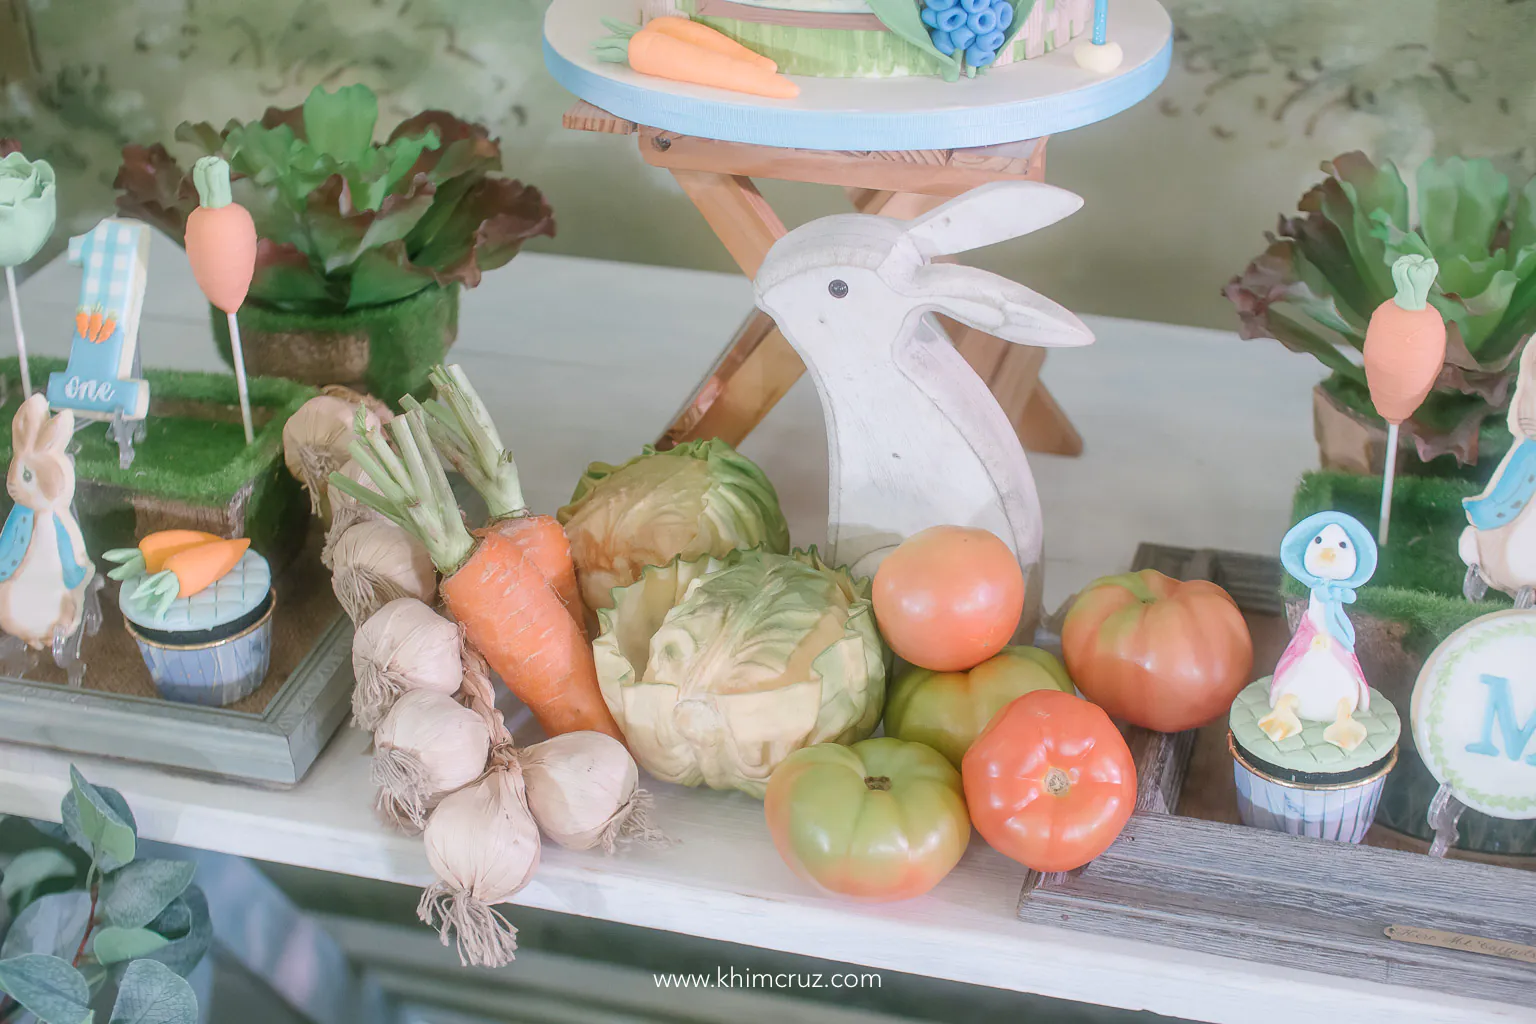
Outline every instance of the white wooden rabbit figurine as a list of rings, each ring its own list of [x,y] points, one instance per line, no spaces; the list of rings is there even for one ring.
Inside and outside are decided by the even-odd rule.
[[[47,398],[36,392],[23,403],[12,422],[13,454],[7,477],[7,489],[14,504],[0,532],[0,627],[13,645],[18,641],[33,650],[51,649],[57,662],[74,673],[89,600],[100,585],[72,510],[75,482],[73,459],[66,450],[74,431],[73,415],[67,409],[50,418]]]
[[[1008,341],[1039,346],[1082,346],[1094,339],[1074,314],[1027,288],[984,270],[931,260],[1021,236],[1069,216],[1083,205],[1078,195],[1034,182],[996,182],[979,187],[910,222],[859,214],[825,217],[787,233],[769,252],[756,277],[757,304],[773,319],[807,366],[823,402],[830,461],[829,547],[832,558],[867,576],[904,537],[936,524],[984,527],[1005,540],[1016,553],[1028,583],[1024,635],[1031,633],[1039,608],[1042,531],[1038,497],[1028,463],[1015,431],[987,387],[955,349],[932,315],[936,311]]]

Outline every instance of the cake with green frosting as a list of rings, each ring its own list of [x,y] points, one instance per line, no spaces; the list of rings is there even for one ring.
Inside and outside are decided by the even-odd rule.
[[[968,3],[926,0],[641,0],[641,20],[671,15],[692,18],[775,62],[781,74],[817,77],[939,76],[948,80],[1043,55],[1090,31],[1094,0],[981,0]],[[946,18],[980,14],[990,29],[980,36],[960,23],[954,34],[938,32],[931,6],[955,12]],[[980,69],[970,59],[987,40],[996,44]],[[999,14],[999,3],[1008,7],[1001,17],[987,16],[983,9]]]
[[[1346,751],[1323,737],[1330,722],[1302,721],[1303,730],[1276,743],[1257,723],[1271,712],[1269,697],[1272,677],[1265,677],[1247,686],[1233,702],[1228,722],[1238,754],[1253,767],[1270,776],[1292,782],[1315,783],[1345,783],[1370,775],[1395,751],[1401,731],[1398,711],[1384,695],[1372,688],[1369,708],[1357,708],[1352,716],[1365,730],[1365,737],[1354,749]]]

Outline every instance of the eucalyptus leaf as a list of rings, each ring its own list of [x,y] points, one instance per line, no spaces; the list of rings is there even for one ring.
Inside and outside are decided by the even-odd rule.
[[[138,928],[146,926],[164,911],[169,904],[183,893],[191,882],[197,868],[191,862],[159,859],[148,859],[135,861],[109,876],[103,888],[102,901],[102,915],[110,924],[124,928]]]
[[[54,956],[28,954],[15,958],[0,960],[0,989],[45,1024],[85,1024],[91,1014],[88,1005],[90,994],[84,978],[64,960]]]
[[[83,939],[90,917],[90,898],[88,893],[78,890],[46,895],[32,902],[19,913],[0,944],[0,958],[10,958],[28,954],[48,954],[71,960]]]
[[[151,960],[139,960],[129,965],[119,986],[117,998],[110,1019],[110,1024],[197,1024],[198,1006],[195,994],[189,983],[161,963]]]
[[[168,944],[150,953],[147,958],[163,963],[174,972],[184,977],[196,967],[208,950],[212,937],[212,927],[205,895],[198,886],[192,885],[179,897],[171,902],[164,911],[149,925],[149,929],[169,939]]]
[[[94,787],[71,765],[71,791],[64,799],[61,810],[64,826],[72,842],[90,854],[101,871],[108,872],[132,861],[136,848],[136,830],[133,816],[121,794],[107,787]]]
[[[62,851],[49,847],[43,847],[23,852],[11,860],[0,875],[0,901],[6,901],[19,895],[24,897],[42,883],[54,879],[75,877],[78,870],[74,862]]]
[[[109,926],[98,929],[92,942],[92,952],[101,964],[113,964],[142,958],[168,945],[170,941],[163,936],[146,928],[124,928]]]

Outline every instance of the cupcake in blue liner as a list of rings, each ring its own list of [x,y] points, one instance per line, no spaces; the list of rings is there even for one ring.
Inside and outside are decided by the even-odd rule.
[[[167,700],[221,707],[243,699],[258,688],[269,672],[275,599],[268,562],[244,543],[238,551],[232,542],[215,539],[207,543],[223,545],[215,559],[204,559],[198,574],[180,572],[174,555],[160,566],[148,564],[140,549],[119,549],[103,556],[121,564],[108,575],[123,582],[118,599],[127,630],[136,642],[158,691]],[[210,563],[217,576],[208,581]]]
[[[1396,761],[1401,726],[1398,713],[1385,696],[1368,686],[1354,650],[1355,630],[1344,608],[1355,600],[1355,588],[1367,582],[1375,571],[1378,554],[1373,536],[1360,522],[1340,512],[1316,513],[1292,527],[1281,543],[1281,561],[1288,573],[1311,589],[1308,605],[1272,675],[1249,685],[1236,697],[1229,716],[1229,747],[1233,758],[1240,816],[1247,825],[1358,844],[1372,824],[1386,777]]]

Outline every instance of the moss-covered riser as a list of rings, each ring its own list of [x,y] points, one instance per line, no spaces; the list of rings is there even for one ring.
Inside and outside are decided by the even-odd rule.
[[[152,399],[143,441],[136,443],[136,459],[126,471],[120,468],[117,445],[108,437],[106,424],[89,424],[77,430],[72,446],[77,477],[76,508],[88,548],[94,557],[111,548],[129,546],[151,531],[173,528],[199,529],[227,536],[247,536],[276,569],[287,564],[302,547],[309,520],[307,497],[283,464],[281,431],[284,423],[315,391],[289,380],[253,376],[249,382],[256,432],[254,444],[245,445],[233,375],[147,370]],[[8,425],[19,404],[17,360],[0,358],[0,372],[6,383],[0,415]],[[62,360],[34,356],[30,361],[34,383],[65,367]],[[11,431],[0,428],[0,463],[10,463]],[[9,497],[0,501],[0,509],[9,511]]]
[[[1377,824],[1426,841],[1433,837],[1426,820],[1427,808],[1438,787],[1417,753],[1407,720],[1414,684],[1428,654],[1457,628],[1485,614],[1512,606],[1509,597],[1493,591],[1481,602],[1467,602],[1461,590],[1466,569],[1457,552],[1457,541],[1466,523],[1460,499],[1479,493],[1482,483],[1458,478],[1398,477],[1395,489],[1389,544],[1380,550],[1379,566],[1371,581],[1357,589],[1357,600],[1348,610],[1356,630],[1356,652],[1368,682],[1389,698],[1405,720],[1399,761],[1386,782],[1377,815]],[[1379,514],[1382,478],[1320,471],[1305,475],[1294,496],[1293,523],[1321,510],[1339,510],[1373,526]],[[1468,810],[1460,820],[1459,847],[1495,855],[1536,856],[1536,821],[1506,821]],[[1282,588],[1293,624],[1305,610],[1308,589],[1287,575]],[[1483,473],[1491,473],[1493,465],[1484,462]]]
[[[331,314],[295,313],[247,302],[238,315],[247,368],[250,373],[291,379],[313,385],[342,384],[363,390],[397,407],[404,394],[421,394],[428,389],[426,378],[429,369],[442,361],[458,332],[459,286],[431,286],[398,302]],[[232,360],[226,315],[216,309],[209,309],[216,343],[225,362]]]

